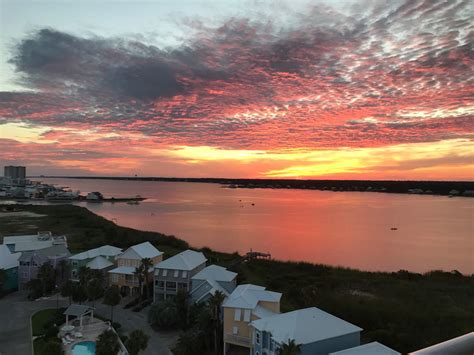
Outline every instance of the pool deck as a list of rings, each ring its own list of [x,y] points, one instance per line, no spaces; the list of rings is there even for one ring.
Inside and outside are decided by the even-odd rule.
[[[88,322],[88,324],[83,324],[82,329],[78,326],[70,333],[74,334],[76,332],[82,333],[82,337],[78,338],[73,336],[69,336],[75,340],[67,345],[63,345],[65,355],[72,355],[72,349],[74,345],[81,342],[90,341],[95,342],[100,334],[104,331],[110,328],[109,324],[101,320],[94,318],[93,320]]]

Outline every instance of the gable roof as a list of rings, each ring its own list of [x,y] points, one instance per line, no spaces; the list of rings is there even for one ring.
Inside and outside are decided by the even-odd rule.
[[[69,257],[70,253],[68,249],[63,245],[54,245],[49,247],[37,250],[31,251],[23,252],[19,259],[21,261],[25,261],[30,260],[31,256],[35,255],[42,259],[43,261],[47,261],[48,258],[63,257]]]
[[[372,342],[370,343],[346,349],[329,354],[331,355],[400,355],[400,353],[380,343],[376,342]]]
[[[290,339],[294,339],[296,344],[307,344],[331,338],[362,331],[361,328],[321,310],[315,307],[311,307],[268,317],[253,321],[249,324],[258,330],[270,332],[274,340],[279,343],[285,343]]]
[[[104,257],[102,256],[97,256],[86,264],[86,267],[88,267],[91,269],[97,270],[101,270],[103,269],[111,266],[115,264],[113,263]]]
[[[10,236],[5,236],[3,239],[3,244],[8,245],[13,245],[14,251],[19,252],[30,251],[42,249],[50,247],[54,245],[59,245],[63,244],[67,246],[67,238],[64,236],[52,236],[50,232],[40,232],[34,235]]]
[[[64,311],[64,313],[62,314],[67,315],[79,317],[89,312],[90,311],[95,309],[91,307],[86,305],[72,304]]]
[[[182,270],[189,271],[194,269],[207,261],[203,253],[194,251],[189,249],[182,252],[155,265],[155,268],[162,269],[167,269]]]
[[[210,265],[205,268],[192,277],[192,279],[199,280],[212,280],[225,282],[229,282],[234,280],[237,275],[237,273],[229,271],[225,268],[217,265]]]
[[[21,255],[21,253],[11,253],[10,249],[6,245],[2,244],[1,246],[0,244],[0,269],[8,269],[16,267],[18,267],[19,263],[19,259]]]
[[[245,284],[243,285],[239,285],[229,296],[224,302],[222,306],[225,307],[253,309],[257,306],[258,302],[262,301],[275,302],[279,302],[281,298],[282,294],[275,292],[266,290],[265,287],[249,284]]]
[[[94,258],[98,256],[116,256],[122,253],[122,249],[113,246],[107,245],[105,245],[100,247],[88,250],[74,255],[70,257],[69,258],[69,259],[74,260],[84,260]]]
[[[119,256],[119,258],[141,259],[146,258],[153,258],[157,256],[159,256],[163,254],[163,252],[161,252],[157,249],[149,242],[145,242],[130,247]],[[129,254],[135,254],[135,257],[133,257]]]
[[[137,269],[137,268],[129,266],[119,266],[107,272],[110,273],[117,274],[134,275]]]

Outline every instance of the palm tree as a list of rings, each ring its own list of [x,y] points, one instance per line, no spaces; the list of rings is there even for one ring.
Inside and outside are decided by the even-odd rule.
[[[149,287],[148,281],[149,269],[153,266],[153,262],[152,259],[148,258],[143,258],[141,263],[143,276],[144,282],[144,288],[146,291],[145,293],[144,291],[145,297],[143,298],[148,299],[148,285]],[[142,292],[141,290],[140,288],[140,292]]]
[[[95,300],[102,295],[103,291],[103,285],[99,280],[94,278],[89,281],[86,288],[86,292],[88,297],[92,302],[92,306],[93,308],[95,304]]]
[[[210,298],[208,303],[210,308],[212,321],[213,321],[214,339],[214,348],[216,355],[220,348],[219,344],[220,342],[219,336],[222,332],[221,311],[221,306],[225,299],[225,294],[220,291],[216,291]]]
[[[82,285],[86,285],[91,278],[91,271],[92,271],[89,267],[85,266],[81,266],[78,271],[78,275],[80,284]]]
[[[88,297],[87,292],[87,290],[85,286],[79,283],[74,283],[72,295],[72,300],[75,302],[79,302],[77,303],[82,304],[82,302],[86,301]]]
[[[56,271],[53,267],[49,262],[47,262],[40,266],[40,267],[38,271],[37,278],[41,282],[43,295],[45,295],[52,291],[55,287],[56,281]]]
[[[61,287],[60,292],[62,297],[68,297],[69,299],[69,305],[71,305],[71,299],[74,292],[75,283],[73,281],[69,280],[67,280]]]
[[[143,277],[143,265],[141,265],[135,269],[134,274],[138,279],[139,285],[139,290],[140,296],[142,295],[142,291]]]
[[[71,266],[68,260],[64,259],[59,262],[59,266],[60,280],[61,284],[67,280],[69,279],[71,268]]]
[[[150,324],[160,327],[172,327],[176,325],[178,317],[178,311],[175,301],[168,299],[157,303],[151,306],[148,315],[148,320]]]
[[[299,355],[301,352],[301,345],[295,343],[295,340],[291,339],[288,339],[288,342],[282,344],[277,353],[279,355]]]

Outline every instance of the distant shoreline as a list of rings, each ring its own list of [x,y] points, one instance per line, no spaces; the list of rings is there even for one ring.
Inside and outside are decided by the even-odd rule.
[[[329,191],[370,192],[434,195],[469,197],[474,197],[474,181],[422,181],[378,180],[311,180],[275,179],[243,179],[221,178],[188,178],[166,177],[105,177],[67,176],[35,176],[30,178],[40,179],[45,178],[99,180],[132,181],[149,181],[182,182],[211,183],[219,184],[231,188],[243,188],[296,189]]]

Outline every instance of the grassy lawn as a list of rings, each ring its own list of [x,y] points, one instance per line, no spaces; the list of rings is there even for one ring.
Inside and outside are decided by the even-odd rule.
[[[57,316],[58,312],[59,311],[55,308],[53,309],[48,309],[42,310],[36,313],[32,316],[32,326],[33,336],[37,336],[42,335],[45,333],[45,326],[53,319]]]

